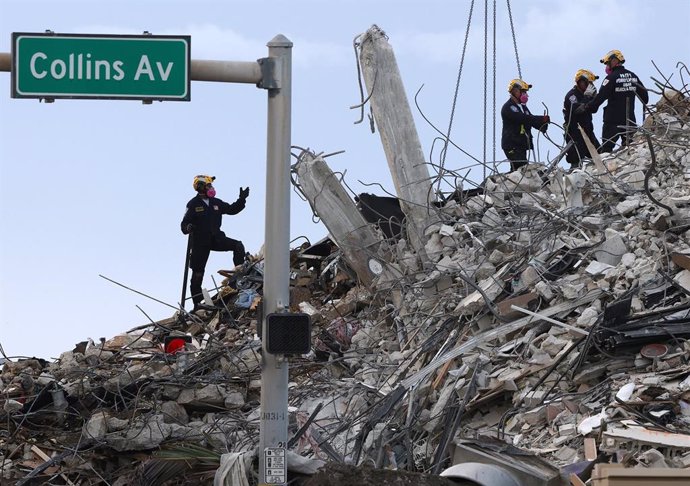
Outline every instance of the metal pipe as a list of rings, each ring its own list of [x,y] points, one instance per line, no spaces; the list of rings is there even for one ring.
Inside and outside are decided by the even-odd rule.
[[[228,61],[202,60],[191,60],[190,71],[190,80],[197,81],[226,82],[256,84],[260,82],[262,78],[261,68],[258,62]],[[0,72],[11,72],[12,57],[10,53],[0,53]]]
[[[223,61],[203,60],[191,60],[190,75],[190,79],[195,81],[227,82],[256,84],[262,79],[262,75],[260,65],[256,62]]]
[[[287,477],[288,373],[288,364],[285,357],[267,353],[266,347],[268,332],[266,314],[289,310],[290,175],[291,117],[291,82],[292,42],[282,35],[278,35],[268,43],[269,57],[275,60],[275,80],[278,87],[268,89],[267,167],[265,237],[264,310],[262,324],[262,363],[259,468],[259,484],[286,484]]]

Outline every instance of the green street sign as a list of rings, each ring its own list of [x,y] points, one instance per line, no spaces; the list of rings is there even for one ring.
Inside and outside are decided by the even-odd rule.
[[[59,98],[104,99],[168,100],[190,101],[190,36],[110,35],[32,33],[12,33],[12,67],[11,78],[13,98]]]

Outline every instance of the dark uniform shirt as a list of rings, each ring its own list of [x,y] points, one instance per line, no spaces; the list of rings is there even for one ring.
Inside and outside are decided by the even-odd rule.
[[[543,124],[543,117],[532,115],[526,105],[522,105],[515,102],[512,97],[502,106],[501,115],[503,123],[501,142],[502,149],[507,152],[513,149],[524,150],[531,150],[533,147],[533,138],[531,132],[532,127],[539,129]]]
[[[245,208],[246,202],[245,198],[240,198],[232,204],[227,203],[217,198],[208,198],[208,206],[204,201],[202,196],[197,195],[188,202],[186,206],[186,211],[181,224],[182,232],[186,234],[186,228],[189,223],[194,224],[194,245],[210,245],[217,237],[225,237],[225,235],[221,230],[222,215],[227,214],[232,215],[237,214]]]
[[[636,74],[626,69],[621,65],[617,65],[612,71],[603,81],[598,94],[587,106],[591,112],[596,112],[598,108],[604,101],[608,100],[607,106],[604,108],[603,117],[604,124],[626,125],[627,120],[635,122],[634,102],[637,94],[645,104],[649,101],[648,91],[640,81]]]
[[[579,134],[578,123],[588,134],[593,133],[594,129],[591,112],[586,111],[579,114],[575,112],[579,105],[585,104],[593,99],[588,97],[577,87],[573,87],[565,96],[563,110],[566,129],[569,134]]]

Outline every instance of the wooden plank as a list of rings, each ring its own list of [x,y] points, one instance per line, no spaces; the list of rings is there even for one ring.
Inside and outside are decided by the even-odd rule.
[[[518,311],[514,311],[510,306],[515,305],[526,309],[530,303],[538,299],[539,295],[533,291],[525,294],[515,297],[505,299],[497,304],[499,314],[506,319],[516,319],[522,317],[522,314]]]
[[[575,473],[571,473],[569,477],[570,482],[571,486],[586,486],[585,482],[582,481]]]
[[[384,32],[375,25],[360,37],[360,61],[373,112],[396,191],[407,220],[406,228],[409,242],[421,258],[425,261],[424,240],[424,232],[428,225],[436,221],[435,213],[430,208],[429,198],[433,198],[430,176],[403,83],[400,74],[393,50]]]
[[[598,451],[595,439],[590,437],[584,439],[584,443],[585,459],[588,461],[594,461],[598,456]]]
[[[31,451],[33,452],[44,461],[49,461],[52,459],[38,447],[36,445],[32,445],[31,447]],[[74,483],[68,479],[66,475],[62,473],[60,473],[60,475],[67,485],[74,486]],[[45,470],[47,471],[52,468],[49,468]]]
[[[674,252],[671,256],[674,263],[683,269],[690,270],[690,256],[685,254]]]
[[[375,258],[381,263],[378,253],[382,240],[373,227],[363,217],[335,174],[331,170],[322,157],[316,157],[313,153],[303,151],[295,168],[297,172],[299,185],[315,213],[319,216],[329,232],[333,240],[341,250],[346,261],[355,272],[362,283],[369,286],[377,275],[372,272],[369,263],[370,258]]]

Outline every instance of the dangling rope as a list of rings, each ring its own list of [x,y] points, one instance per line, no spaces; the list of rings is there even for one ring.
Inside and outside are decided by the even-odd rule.
[[[446,134],[444,146],[441,154],[441,158],[439,170],[439,177],[438,181],[437,192],[440,192],[440,186],[443,174],[445,160],[451,132],[457,100],[460,82],[469,35],[472,16],[474,4],[474,0],[472,0],[468,18],[464,42],[455,89],[448,129]]]

